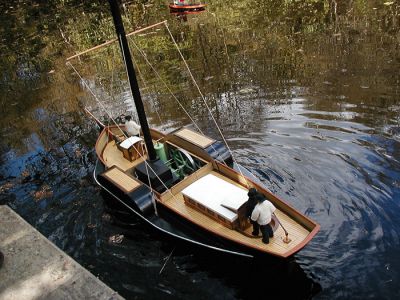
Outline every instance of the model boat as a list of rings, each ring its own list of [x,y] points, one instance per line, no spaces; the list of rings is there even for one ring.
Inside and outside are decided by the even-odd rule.
[[[270,255],[283,258],[290,257],[309,243],[319,230],[319,225],[272,193],[252,176],[250,172],[236,163],[228,146],[221,142],[207,136],[192,127],[188,126],[166,133],[149,128],[134,71],[118,5],[115,0],[109,0],[136,107],[141,127],[141,134],[137,136],[129,136],[126,132],[126,126],[123,122],[112,125],[105,125],[88,111],[89,115],[95,119],[102,129],[95,146],[98,161],[94,173],[95,181],[103,190],[124,207],[136,215],[146,223],[169,236],[187,243],[221,252],[250,257],[261,255]],[[261,236],[252,236],[252,227],[246,216],[247,195],[249,188],[255,188],[277,207],[271,223],[275,234],[268,244],[263,244]]]
[[[178,0],[174,0],[173,3],[169,4],[170,11],[173,12],[187,12],[200,11],[205,10],[206,4],[199,3],[196,1]]]

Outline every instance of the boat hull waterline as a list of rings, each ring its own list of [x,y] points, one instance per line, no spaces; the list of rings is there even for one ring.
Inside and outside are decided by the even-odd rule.
[[[99,159],[94,174],[95,181],[100,187],[128,209],[154,228],[174,238],[202,247],[226,253],[248,257],[263,255],[271,255],[283,258],[289,257],[301,250],[315,235],[319,229],[319,225],[293,208],[273,194],[259,182],[241,174],[251,175],[249,171],[243,172],[244,168],[233,163],[229,166],[216,161],[196,142],[190,141],[190,138],[203,138],[203,142],[211,142],[217,147],[216,141],[187,129],[181,129],[167,135],[151,129],[153,139],[157,144],[161,142],[169,148],[180,149],[192,157],[201,164],[196,171],[171,184],[170,190],[164,191],[152,191],[150,182],[141,182],[135,175],[135,171],[145,158],[137,157],[133,160],[127,160],[112,138],[118,130],[114,125],[103,129],[96,143],[96,152]],[[196,185],[207,177],[224,184],[242,193],[247,192],[249,186],[254,187],[262,193],[278,208],[277,216],[289,233],[290,243],[284,243],[285,234],[282,227],[277,225],[274,237],[268,245],[262,243],[260,238],[254,238],[251,234],[251,226],[241,219],[244,204],[236,210],[236,215],[229,221],[229,212],[219,214],[211,204],[208,208],[206,203],[191,201],[196,199],[187,192],[190,187]],[[179,135],[180,130],[190,134],[188,140]],[[127,193],[131,181],[135,185],[132,193]],[[139,198],[145,200],[135,200],[135,194]],[[140,201],[148,204],[139,203]]]

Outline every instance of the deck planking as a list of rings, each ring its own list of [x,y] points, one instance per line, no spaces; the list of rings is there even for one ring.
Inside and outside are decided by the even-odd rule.
[[[214,143],[214,140],[201,134],[189,129],[185,128],[182,129],[174,133],[177,136],[187,141],[204,149]]]
[[[259,250],[281,255],[302,243],[307,237],[310,232],[283,212],[278,209],[275,213],[280,221],[289,233],[290,243],[284,243],[285,233],[281,226],[279,226],[269,244],[262,243],[261,234],[259,238],[253,238],[245,235],[236,230],[232,230],[203,213],[185,204],[182,194],[178,190],[175,195],[167,200],[163,204],[185,218],[209,231],[222,236],[228,239]],[[117,166],[123,171],[133,168],[146,159],[147,155],[132,162],[124,158],[122,153],[117,147],[114,141],[109,141],[105,147],[102,155],[107,167]],[[212,174],[221,178],[228,182],[246,190],[242,185],[235,181],[230,179],[214,170],[213,169]],[[252,229],[252,225],[244,231],[251,236]]]
[[[123,157],[123,152],[118,149],[116,143],[115,145],[115,141],[112,140],[106,145],[102,155],[103,159],[105,162],[107,167],[109,168],[113,166],[118,166],[121,170],[125,171],[132,168],[136,166],[142,162],[146,159],[147,159],[147,155],[146,154],[144,155],[140,158],[132,162]]]
[[[287,244],[283,242],[285,235],[281,226],[274,232],[274,237],[270,239],[270,243],[266,244],[262,243],[261,238],[254,238],[246,236],[236,230],[232,230],[217,222],[208,216],[189,206],[184,203],[183,195],[179,193],[164,203],[164,205],[196,224],[197,224],[207,230],[220,235],[226,238],[257,249],[271,252],[280,255],[292,249],[301,243],[306,238],[309,233],[305,228],[298,224],[281,211],[277,210],[276,214],[289,233],[289,237],[292,241]],[[252,227],[250,227],[245,232],[251,235]]]

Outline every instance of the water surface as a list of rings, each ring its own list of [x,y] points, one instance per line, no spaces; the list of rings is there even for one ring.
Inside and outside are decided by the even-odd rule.
[[[99,1],[18,1],[0,4],[1,72],[0,84],[1,126],[0,159],[0,201],[8,204],[53,242],[126,298],[135,299],[150,298],[247,299],[267,290],[275,296],[296,299],[397,299],[400,295],[400,202],[400,97],[399,6],[398,2],[366,1],[341,2],[325,1],[208,1],[207,11],[197,15],[180,16],[170,15],[165,1],[129,1],[124,7],[124,20],[127,32],[167,19],[171,31],[190,67],[237,161],[246,167],[271,190],[321,225],[321,231],[291,262],[281,263],[271,260],[251,262],[213,255],[177,245],[150,231],[134,218],[108,210],[92,178],[96,157],[93,149],[98,131],[81,110],[88,105],[98,117],[106,115],[101,105],[114,117],[125,111],[130,94],[117,46],[111,46],[72,61],[82,80],[65,61],[67,57],[113,38],[114,33],[107,5]],[[130,42],[151,126],[167,132],[190,122],[189,117],[179,108],[163,82],[167,85],[202,130],[213,138],[221,139],[206,107],[192,83],[166,30],[162,28],[135,36]],[[161,77],[154,76],[136,47],[140,48],[154,65]],[[112,237],[123,234],[122,243],[112,243]]]

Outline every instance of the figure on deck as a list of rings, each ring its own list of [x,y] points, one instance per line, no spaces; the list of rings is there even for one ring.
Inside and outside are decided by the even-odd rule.
[[[247,195],[249,196],[246,206],[246,216],[249,220],[250,222],[253,226],[253,230],[252,234],[255,236],[258,236],[259,231],[258,227],[259,227],[256,221],[251,220],[251,216],[254,209],[258,202],[257,198],[258,192],[255,188],[250,188]]]
[[[141,127],[135,122],[132,120],[131,116],[125,116],[126,124],[125,122],[125,127],[126,131],[128,134],[128,136],[139,136],[140,131]]]
[[[270,224],[272,216],[276,209],[274,205],[269,201],[261,194],[258,192],[256,198],[258,202],[253,211],[251,215],[251,218],[253,226],[253,235],[258,235],[260,229],[261,230],[262,236],[262,242],[268,245],[269,241],[269,237],[273,237],[273,232],[272,228]]]
[[[0,250],[0,269],[1,269],[4,262],[4,255]]]
[[[174,0],[174,4],[176,5],[183,6],[185,5],[185,0]]]

